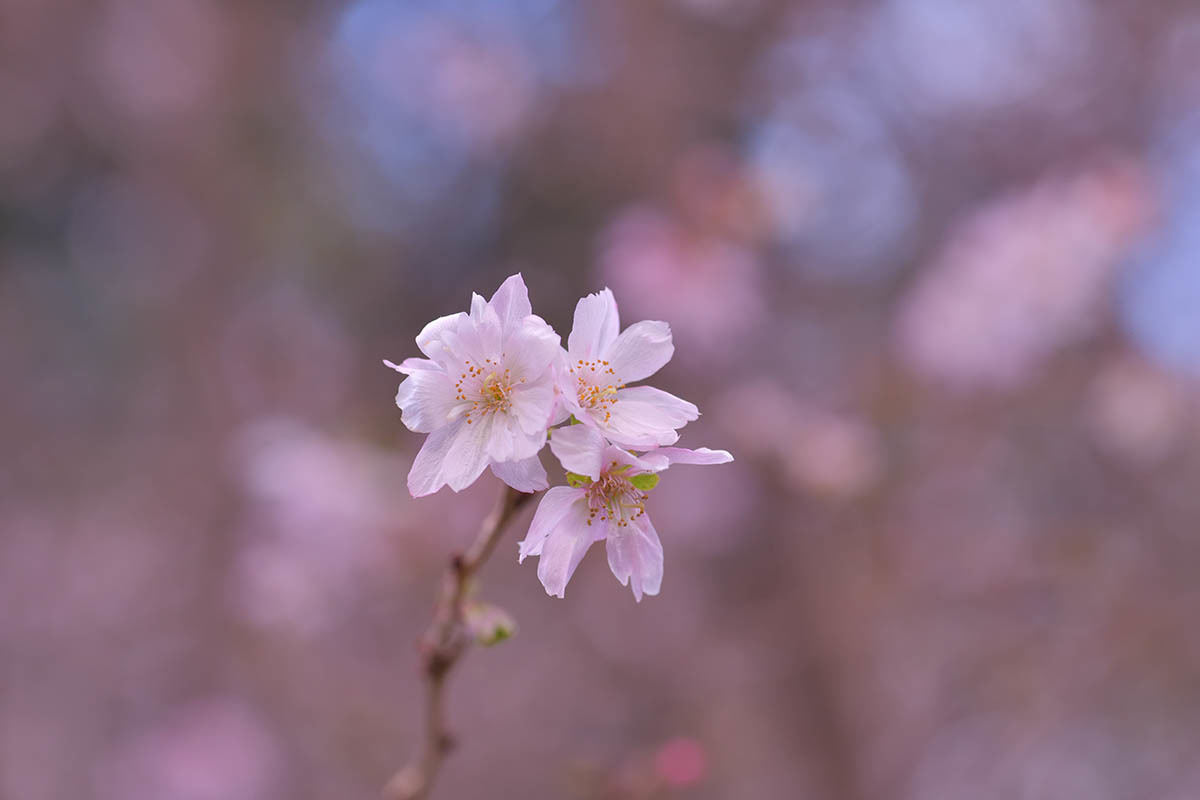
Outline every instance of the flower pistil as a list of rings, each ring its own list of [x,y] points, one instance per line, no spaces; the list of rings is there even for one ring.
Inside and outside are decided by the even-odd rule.
[[[618,401],[617,392],[625,387],[625,383],[618,383],[614,370],[607,360],[593,360],[587,361],[580,359],[574,364],[570,365],[570,372],[576,376],[578,402],[582,407],[603,413],[605,423],[611,421],[611,408]],[[611,376],[612,383],[603,383],[607,376]]]
[[[473,423],[472,415],[477,418],[485,416],[489,413],[508,412],[511,407],[511,397],[514,385],[510,369],[499,370],[504,357],[503,352],[499,360],[485,359],[484,365],[473,365],[470,360],[464,360],[464,368],[468,371],[461,373],[455,384],[456,398],[464,403],[457,410],[459,414],[465,412],[467,425]],[[526,379],[522,377],[515,384],[525,383]]]
[[[628,527],[629,523],[645,514],[645,501],[648,495],[636,487],[624,474],[628,470],[628,466],[619,466],[617,461],[613,461],[609,470],[604,471],[598,480],[589,483],[586,495],[588,507],[587,525],[591,526],[597,517],[603,522],[609,521],[620,527]]]

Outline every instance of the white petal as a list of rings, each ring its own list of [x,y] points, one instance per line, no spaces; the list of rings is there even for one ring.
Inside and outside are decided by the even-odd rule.
[[[546,430],[543,426],[531,435],[522,431],[516,418],[506,413],[498,413],[479,418],[481,422],[485,419],[492,425],[486,447],[489,460],[499,462],[522,460],[532,456],[539,452],[546,442]]]
[[[486,445],[486,454],[491,461],[502,462],[515,459],[514,444],[514,432],[510,426],[517,422],[505,413],[491,413],[480,419],[481,423],[485,420],[491,423],[490,433]],[[523,453],[522,458],[529,454]]]
[[[572,359],[581,359],[586,361],[600,358],[617,338],[619,327],[619,320],[616,302],[610,290],[606,288],[599,293],[589,295],[578,301],[574,314],[573,328],[568,340],[568,348]]]
[[[670,328],[667,323],[658,321],[643,321],[634,324],[621,333],[605,357],[620,383],[631,383],[651,376],[664,366],[672,357],[674,350]]]
[[[553,596],[564,597],[566,586],[585,553],[592,543],[605,536],[607,525],[596,522],[589,526],[586,502],[576,502],[569,505],[567,511],[543,542],[539,556],[538,575],[547,593]]]
[[[601,433],[594,427],[584,424],[580,424],[557,428],[551,433],[550,448],[565,470],[590,477],[594,480],[599,479],[607,443]]]
[[[413,463],[408,476],[407,483],[411,495],[415,498],[432,494],[445,485],[445,479],[442,474],[442,467],[454,436],[456,435],[460,423],[441,428],[427,437]]]
[[[660,591],[663,572],[663,550],[657,534],[647,515],[643,515],[626,527],[612,527],[606,540],[606,549],[610,568],[617,579],[624,585],[630,585],[636,599],[639,603],[643,594],[656,595]]]
[[[548,488],[548,480],[545,470],[537,456],[533,456],[525,459],[492,464],[491,469],[497,478],[518,491],[529,493],[540,491]]]
[[[560,421],[564,421],[569,415],[574,414],[578,420],[583,418],[583,411],[578,401],[578,388],[575,376],[568,369],[566,360],[568,357],[565,351],[560,351],[560,358],[556,359],[554,366],[556,385],[558,391],[559,401],[564,411]]]
[[[427,437],[413,463],[408,476],[408,487],[413,497],[421,497],[434,493],[447,483],[445,472],[450,452],[465,422],[461,419],[456,422],[435,431]]]
[[[476,366],[483,367],[487,359],[500,363],[502,337],[499,318],[491,307],[484,304],[479,307],[478,317],[462,315],[452,336],[449,332],[442,337],[449,348],[462,359],[470,359]]]
[[[468,424],[461,418],[453,423],[437,430],[429,435],[413,463],[408,479],[409,492],[416,498],[434,493],[446,484],[456,492],[464,489],[475,481],[487,466],[486,443],[491,431],[490,417],[481,420],[479,424]]]
[[[528,290],[520,273],[511,276],[504,281],[491,298],[490,304],[497,314],[506,333],[517,325],[528,316],[532,314],[532,310],[528,294]]]
[[[513,460],[521,460],[537,454],[545,445],[547,441],[547,433],[544,429],[535,434],[525,434],[520,431],[514,420],[510,425],[510,430],[513,436]]]
[[[611,417],[603,426],[610,440],[617,444],[641,449],[658,445],[672,445],[679,439],[676,430],[700,415],[694,404],[652,387],[640,386],[620,390],[617,394],[617,400],[611,407]]]
[[[417,371],[426,370],[439,370],[443,368],[436,362],[428,359],[414,358],[407,358],[399,364],[394,363],[384,358],[383,363],[388,367],[403,374],[410,375]]]
[[[467,314],[460,312],[455,314],[440,317],[427,324],[416,338],[416,342],[421,352],[429,358],[444,366],[448,365],[454,357],[449,351],[446,340],[448,334],[455,335],[461,320],[469,318]]]
[[[489,461],[500,462],[526,459],[538,453],[546,442],[546,432],[545,427],[530,435],[522,431],[517,421],[512,415],[502,412],[489,414],[484,417],[477,418],[481,423],[485,421],[490,425],[490,431],[486,445],[486,453]]]
[[[729,451],[704,448],[691,449],[670,447],[664,447],[646,454],[642,458],[647,458],[651,456],[663,456],[670,464],[683,464],[706,465],[729,463],[735,460]]]
[[[452,442],[443,471],[446,477],[446,483],[457,492],[469,487],[480,475],[489,462],[487,447],[494,421],[494,417],[490,415],[471,424],[464,424],[460,426],[458,434]]]
[[[550,426],[558,425],[566,421],[574,411],[567,405],[563,396],[556,386],[554,394],[555,400],[551,417],[549,423]]]
[[[603,464],[611,466],[614,462],[618,465],[624,465],[630,468],[625,474],[630,475],[649,472],[659,472],[668,468],[670,464],[669,460],[664,457],[653,458],[656,451],[652,451],[639,457],[628,451],[612,444],[606,444],[603,454]]]
[[[478,321],[467,314],[461,314],[440,333],[440,350],[432,357],[445,367],[448,373],[460,373],[465,362],[469,362],[474,366],[485,367],[487,358],[498,362],[500,355],[499,321],[495,314],[485,307],[481,313],[482,321]]]
[[[488,305],[486,300],[477,293],[472,292],[470,311],[471,319],[477,323],[483,320],[484,311]]]
[[[462,311],[437,318],[426,324],[415,340],[419,348],[424,352],[426,345],[437,341],[448,330],[455,330],[460,319],[467,316]]]
[[[519,544],[519,563],[531,555],[540,555],[545,539],[561,520],[574,502],[584,502],[584,490],[563,486],[559,486],[550,489],[541,499],[526,536]]]
[[[507,334],[502,346],[504,367],[510,370],[511,379],[518,382],[522,377],[529,381],[537,379],[550,370],[561,351],[559,335],[540,317],[530,315],[511,328]]]
[[[511,404],[510,413],[517,421],[521,430],[528,434],[534,434],[547,429],[555,410],[556,398],[552,375],[544,375],[538,382],[515,385],[510,398]]]
[[[438,370],[416,370],[400,383],[395,402],[402,412],[402,422],[412,431],[425,433],[431,432],[448,424],[453,410],[459,405],[453,383],[445,372]]]

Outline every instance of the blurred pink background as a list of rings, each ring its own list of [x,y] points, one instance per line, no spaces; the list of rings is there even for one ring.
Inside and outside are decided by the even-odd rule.
[[[537,311],[566,336],[576,297],[610,285],[626,322],[664,318],[674,329],[678,355],[654,384],[696,402],[704,414],[680,443],[733,450],[729,467],[671,471],[650,499],[667,558],[662,594],[636,605],[595,549],[558,601],[515,556],[528,509],[483,572],[483,597],[511,611],[521,628],[512,642],[471,653],[451,681],[450,718],[460,737],[434,798],[938,800],[1191,800],[1200,796],[1200,394],[1200,9],[1191,0],[444,0],[0,0],[0,778],[3,800],[257,800],[373,797],[417,744],[420,692],[414,644],[429,619],[439,568],[469,540],[500,487],[489,475],[463,494],[411,500],[404,479],[422,437],[405,430],[393,402],[398,377],[380,362],[414,355],[419,328],[522,270]]]

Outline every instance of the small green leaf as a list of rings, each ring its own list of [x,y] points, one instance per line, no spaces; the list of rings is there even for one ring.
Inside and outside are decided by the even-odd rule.
[[[629,480],[632,485],[639,490],[644,491],[649,491],[655,488],[659,481],[659,475],[655,473],[642,473],[630,477]]]
[[[592,479],[587,476],[567,471],[566,475],[566,479],[569,486],[576,488],[586,487],[592,483]]]
[[[480,643],[485,646],[489,646],[497,644],[510,638],[515,634],[515,625],[511,627],[498,626],[493,629],[489,637],[480,639]]]
[[[517,625],[514,619],[504,610],[496,606],[483,603],[470,603],[465,610],[465,619],[467,626],[474,636],[478,643],[484,646],[491,646],[511,638],[517,632]]]
[[[568,419],[568,425],[576,425],[581,423],[572,413]]]

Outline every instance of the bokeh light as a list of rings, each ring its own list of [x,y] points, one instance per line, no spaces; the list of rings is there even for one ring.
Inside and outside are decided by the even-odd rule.
[[[0,0],[0,652],[0,799],[296,800],[373,797],[418,744],[422,690],[415,654],[446,559],[468,543],[499,489],[489,475],[468,490],[412,500],[404,480],[422,438],[405,430],[394,404],[398,376],[380,363],[412,356],[421,326],[521,270],[538,313],[565,335],[578,296],[611,286],[625,324],[653,318],[671,323],[677,353],[653,383],[700,406],[681,444],[731,449],[738,460],[720,469],[671,470],[651,496],[666,563],[662,593],[636,605],[597,551],[583,561],[563,600],[548,598],[508,532],[473,590],[517,620],[512,641],[470,653],[452,679],[448,711],[457,741],[433,798],[951,800],[1193,800],[1199,796],[1200,501],[1200,15],[1193,0],[660,0],[258,0]]]

